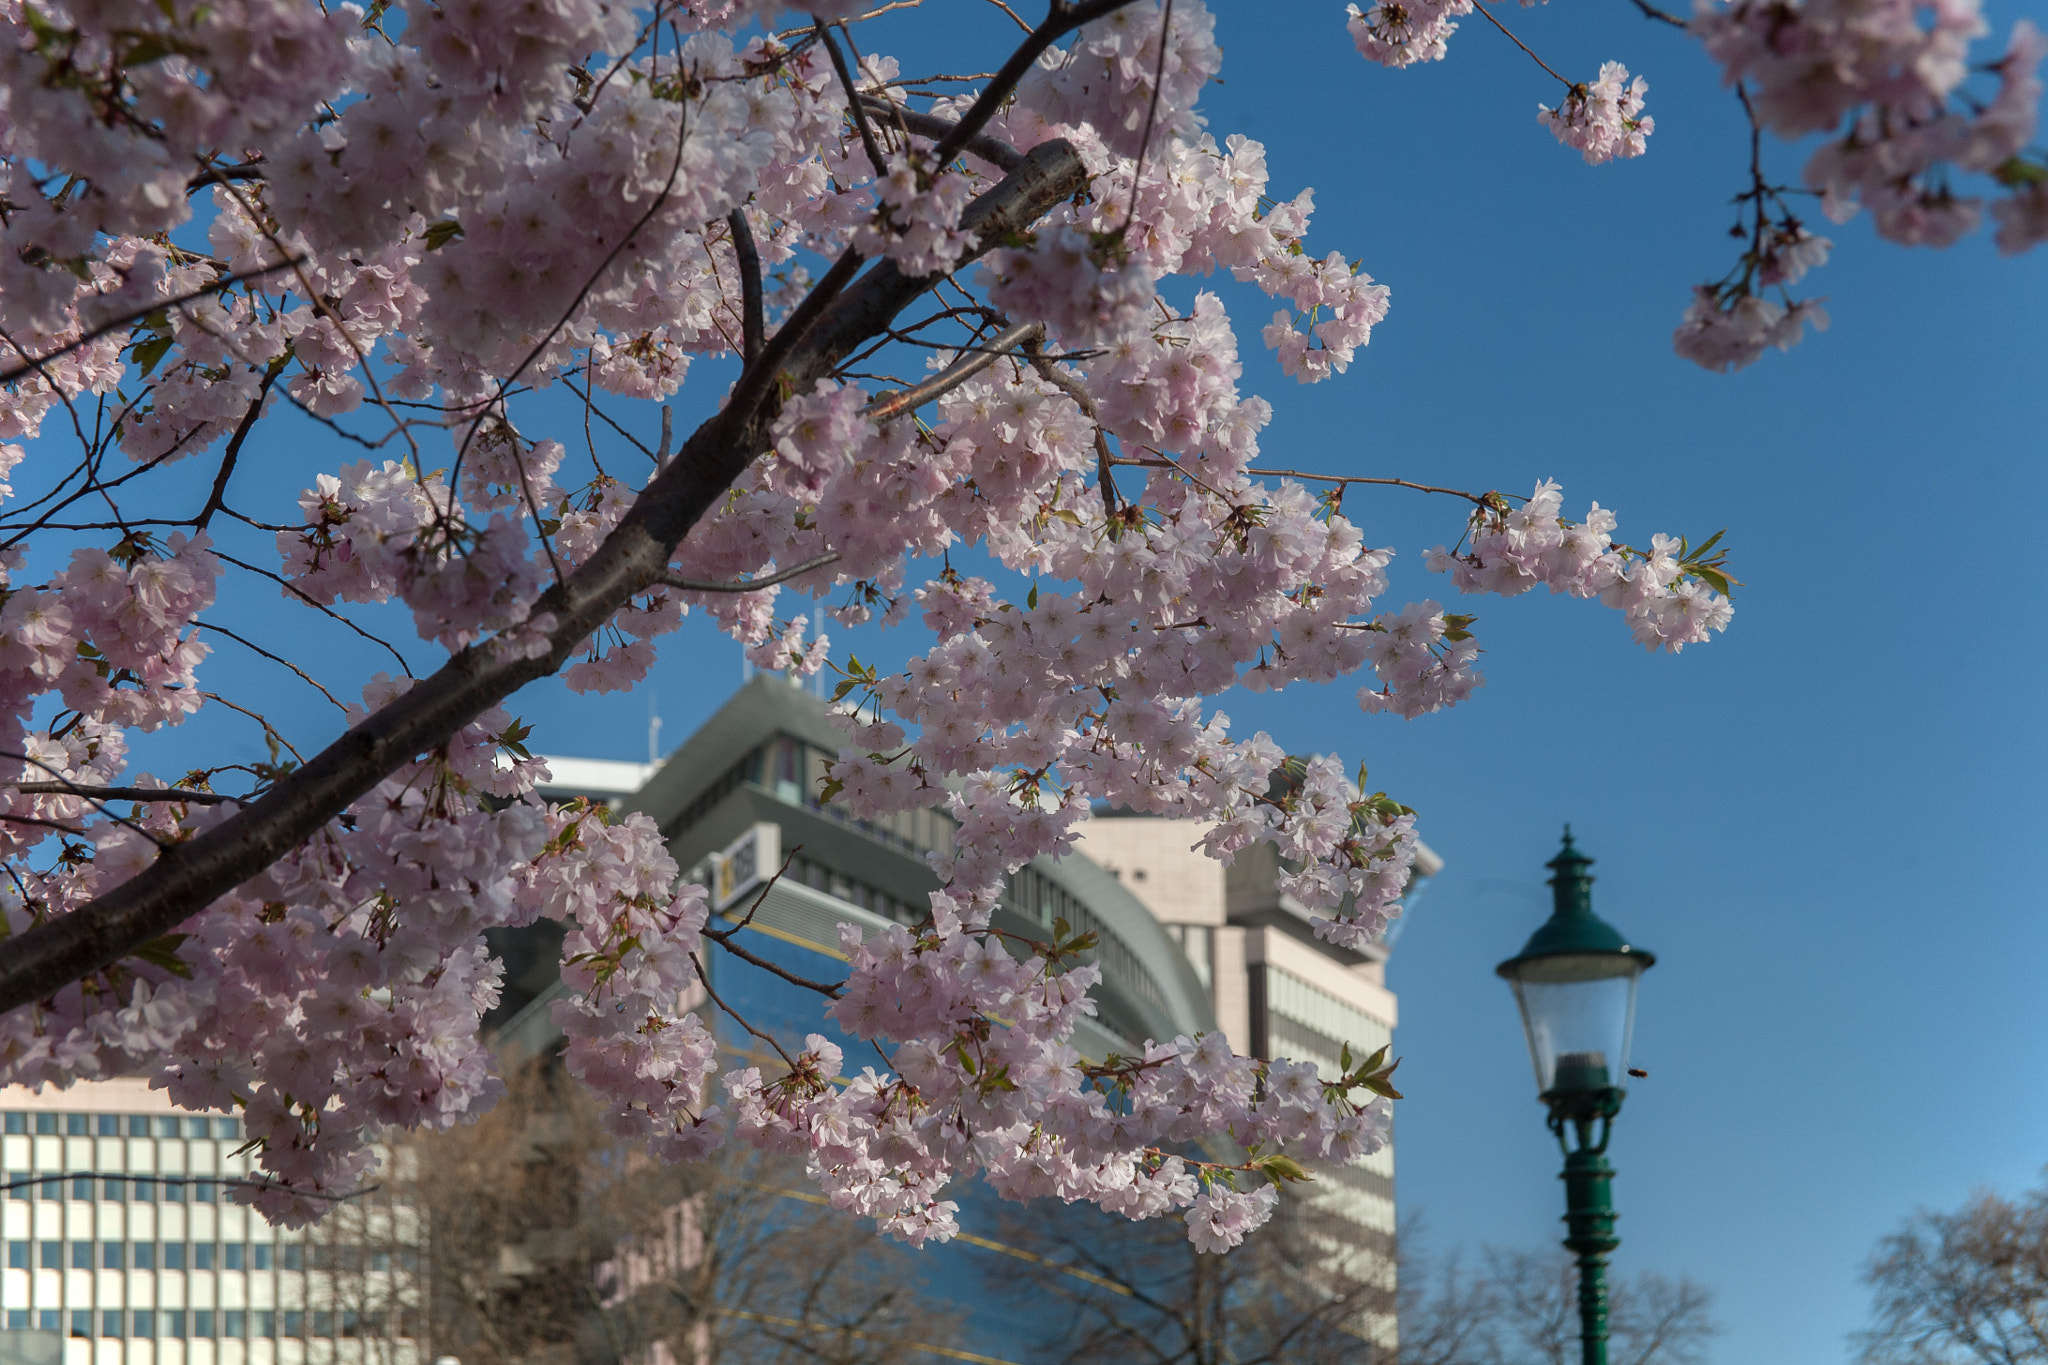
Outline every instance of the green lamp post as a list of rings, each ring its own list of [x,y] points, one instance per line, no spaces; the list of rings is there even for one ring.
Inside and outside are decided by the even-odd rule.
[[[1515,992],[1548,1125],[1564,1154],[1566,1248],[1577,1256],[1583,1365],[1607,1365],[1607,1313],[1606,1258],[1618,1245],[1611,1188],[1614,1172],[1605,1155],[1612,1124],[1626,1092],[1617,1082],[1626,1068],[1639,976],[1656,959],[1592,912],[1587,858],[1574,847],[1568,824],[1560,853],[1551,861],[1554,914],[1528,940],[1521,953],[1496,967]]]

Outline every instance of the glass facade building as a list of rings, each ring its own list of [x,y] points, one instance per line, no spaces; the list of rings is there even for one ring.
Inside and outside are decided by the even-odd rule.
[[[237,1118],[177,1112],[140,1080],[108,1080],[35,1093],[19,1087],[0,1090],[1,1225],[8,1254],[0,1290],[5,1332],[22,1334],[20,1355],[39,1360],[38,1346],[64,1365],[413,1365],[418,1358],[401,1283],[407,1270],[401,1211],[366,1205],[310,1234],[287,1233],[231,1199],[231,1186],[251,1171]]]

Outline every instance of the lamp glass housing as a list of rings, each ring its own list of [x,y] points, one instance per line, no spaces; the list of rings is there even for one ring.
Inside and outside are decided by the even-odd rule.
[[[1539,1093],[1557,1090],[1598,1090],[1617,1084],[1627,1065],[1638,982],[1647,961],[1633,953],[1591,952],[1550,955],[1516,962],[1509,977],[1522,1017]]]

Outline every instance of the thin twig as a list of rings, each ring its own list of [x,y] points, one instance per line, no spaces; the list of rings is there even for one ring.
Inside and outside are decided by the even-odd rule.
[[[285,590],[368,641],[381,647],[391,655],[408,678],[414,677],[404,656],[392,645],[311,596],[291,581],[274,572],[240,560],[216,548],[208,552],[222,561],[261,575],[278,583]]]
[[[664,576],[655,581],[661,585],[694,592],[713,593],[742,593],[756,591],[770,587],[839,561],[842,556],[837,552],[830,552],[786,569],[753,579],[728,582],[697,581],[673,576]]]
[[[910,133],[937,141],[948,135],[957,125],[951,120],[902,108],[872,96],[864,95],[860,97],[864,106],[875,111],[893,113]],[[967,140],[961,150],[995,166],[1007,174],[1013,171],[1022,163],[1023,155],[1013,146],[990,135],[979,134]]]
[[[1109,448],[1105,431],[1091,397],[1078,381],[1058,370],[1035,342],[1023,347],[1034,369],[1048,382],[1052,384],[1076,403],[1095,429],[1094,442],[1098,458],[1098,481],[1106,518],[1116,516],[1122,499],[1114,481],[1112,468],[1115,464],[1132,462],[1115,457]]]
[[[244,414],[224,450],[221,463],[207,501],[193,523],[197,531],[205,532],[213,514],[223,506],[228,483],[235,469],[242,446],[262,413],[270,391],[290,360],[292,353],[288,349],[272,360],[266,368],[256,396]]]
[[[879,424],[931,401],[958,387],[1015,350],[1019,345],[1034,346],[1043,339],[1043,323],[1032,322],[1014,325],[993,337],[966,359],[908,389],[878,393],[863,412]]]
[[[1658,7],[1645,0],[1632,0],[1637,8],[1648,18],[1659,21],[1684,29],[1690,28],[1687,21],[1679,16]]]
[[[814,31],[828,55],[846,94],[848,107],[878,182],[888,176],[887,160],[868,122],[854,77],[844,55],[832,38],[829,26],[821,20],[814,22]]]
[[[1569,88],[1576,88],[1576,84],[1558,73],[1516,36],[1490,12],[1484,0],[1477,0],[1473,7],[1544,70]]]
[[[154,301],[141,308],[102,323],[73,341],[49,353],[28,359],[25,363],[0,373],[0,384],[10,383],[33,371],[39,371],[42,365],[80,348],[121,327],[143,319],[155,312],[169,309],[208,295],[220,292],[237,284],[296,267],[304,261],[304,257],[291,257],[284,261],[258,270],[226,276],[200,288],[170,299]]]
[[[1158,58],[1153,89],[1148,104],[1139,152],[1135,161],[1130,199],[1122,226],[1126,231],[1135,218],[1135,207],[1147,153],[1152,135],[1161,94],[1173,13],[1173,0],[1165,0],[1162,13]],[[1482,5],[1486,0],[1475,0]]]
[[[712,1001],[751,1035],[769,1044],[793,1073],[796,1064],[779,1042],[770,1035],[756,1028],[722,999],[711,985],[709,975],[697,953],[692,952],[689,956],[696,969],[699,981]]]
[[[192,1185],[225,1186],[266,1190],[281,1190],[299,1197],[335,1202],[361,1197],[382,1188],[376,1185],[334,1194],[297,1189],[279,1181],[248,1177],[218,1176],[164,1176],[119,1172],[83,1171],[14,1176],[0,1183],[0,1192],[77,1179],[104,1181],[113,1180],[184,1188]]]
[[[1400,487],[1423,492],[1454,496],[1482,506],[1489,506],[1494,494],[1476,494],[1465,490],[1436,486],[1391,477],[1339,476],[1287,469],[1247,468],[1242,472],[1255,476],[1293,478],[1337,484],[1362,484]],[[1120,457],[1113,463],[1140,467],[1181,469],[1176,462],[1162,458]]]
[[[317,690],[346,715],[348,708],[334,697],[332,693],[299,666],[231,630],[216,623],[195,618],[194,625],[199,629],[211,631],[233,640],[261,656],[287,668]]]
[[[7,783],[23,795],[69,795],[94,800],[123,800],[143,802],[187,801],[197,804],[219,804],[243,801],[247,798],[225,794],[177,788],[149,788],[125,786],[88,786],[63,782]]]

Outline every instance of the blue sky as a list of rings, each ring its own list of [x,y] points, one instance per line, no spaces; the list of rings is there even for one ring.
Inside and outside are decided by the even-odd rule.
[[[2042,1011],[2048,796],[2039,696],[2048,649],[2037,566],[2011,544],[2048,495],[2048,252],[2001,261],[1982,235],[1949,252],[1907,252],[1875,241],[1864,223],[1828,228],[1837,257],[1808,281],[1828,297],[1835,329],[1730,378],[1676,360],[1667,343],[1694,283],[1732,263],[1728,204],[1746,164],[1741,116],[1692,42],[1616,0],[1561,0],[1503,17],[1555,67],[1589,77],[1609,57],[1647,75],[1657,130],[1641,161],[1588,169],[1534,122],[1556,85],[1488,26],[1469,20],[1442,65],[1392,73],[1356,58],[1335,4],[1221,7],[1224,79],[1206,103],[1213,128],[1265,141],[1277,194],[1317,187],[1313,248],[1342,250],[1393,289],[1393,313],[1345,377],[1306,390],[1277,374],[1255,342],[1272,305],[1228,283],[1252,388],[1275,402],[1265,463],[1517,491],[1557,477],[1573,512],[1592,498],[1619,511],[1623,538],[1728,529],[1738,612],[1727,636],[1674,659],[1635,648],[1615,612],[1558,598],[1477,601],[1487,685],[1457,712],[1412,722],[1360,715],[1348,686],[1222,700],[1240,729],[1266,728],[1291,749],[1338,751],[1411,806],[1448,866],[1399,944],[1391,979],[1401,996],[1400,1198],[1427,1213],[1436,1245],[1537,1244],[1559,1235],[1560,1191],[1508,991],[1491,973],[1545,914],[1544,866],[1567,819],[1597,863],[1596,908],[1660,955],[1643,988],[1636,1057],[1652,1074],[1633,1091],[1615,1137],[1622,1268],[1691,1274],[1719,1291],[1717,1361],[1772,1365],[1842,1360],[1867,1303],[1857,1270],[1876,1238],[1919,1205],[1954,1206],[1978,1186],[2019,1189],[2048,1158],[2048,1015]],[[577,700],[550,682],[514,699],[543,751],[642,759],[648,694]],[[1392,490],[1346,501],[1372,542],[1397,546],[1396,598],[1442,594],[1418,552],[1459,534],[1459,505]],[[670,641],[651,681],[673,745],[739,682],[738,649],[695,627]],[[301,460],[276,447],[237,479],[237,504],[269,517],[304,483]],[[241,732],[191,726],[147,746],[162,772],[252,746]],[[304,648],[328,677],[357,679],[379,665],[354,644],[306,631]],[[281,685],[268,704],[289,731],[331,733],[333,711]],[[260,628],[278,619],[268,590],[227,598],[219,619]],[[922,37],[911,14],[880,47],[962,66]],[[2042,1],[1990,0],[1996,43],[2023,14],[2048,23]],[[225,644],[213,679],[277,683]],[[721,383],[686,389],[683,429]],[[1774,147],[1773,170],[1792,179],[1801,158]],[[991,8],[985,48],[1009,41]]]

